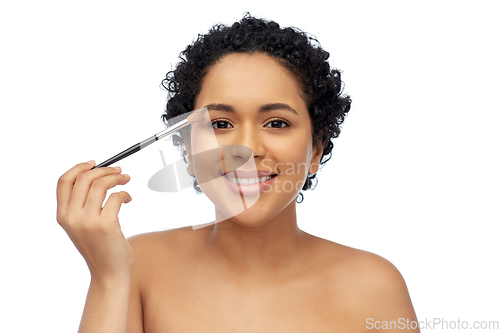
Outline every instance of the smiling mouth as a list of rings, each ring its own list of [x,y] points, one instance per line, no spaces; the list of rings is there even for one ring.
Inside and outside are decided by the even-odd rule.
[[[235,173],[230,172],[229,174],[223,174],[224,177],[231,182],[236,184],[243,185],[251,185],[267,181],[277,176],[277,174],[275,174],[268,176],[257,177],[251,178],[245,177],[247,178],[241,177],[235,177],[231,176]]]

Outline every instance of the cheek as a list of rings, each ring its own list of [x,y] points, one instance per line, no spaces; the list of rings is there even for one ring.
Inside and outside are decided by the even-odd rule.
[[[296,176],[301,178],[308,173],[308,168],[312,152],[311,145],[312,147],[312,142],[306,135],[292,135],[274,141],[272,155],[277,163],[279,163],[279,171],[289,176]]]

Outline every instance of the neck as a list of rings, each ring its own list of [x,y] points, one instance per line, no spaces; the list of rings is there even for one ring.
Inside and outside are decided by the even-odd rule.
[[[268,283],[287,276],[298,270],[302,262],[300,258],[304,258],[303,249],[308,235],[299,229],[297,225],[295,201],[292,201],[284,210],[271,219],[257,223],[249,223],[248,215],[245,216],[245,221],[239,221],[237,217],[218,222],[212,226],[206,244],[212,258],[219,258],[215,264],[219,270],[239,281],[250,281],[254,283]]]

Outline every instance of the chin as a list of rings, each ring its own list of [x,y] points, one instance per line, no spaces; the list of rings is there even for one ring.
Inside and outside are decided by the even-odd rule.
[[[224,220],[223,222],[235,223],[241,226],[246,227],[257,227],[262,225],[266,223],[282,213],[286,209],[290,203],[280,202],[273,201],[272,203],[269,201],[265,201],[261,197],[258,202],[254,205],[243,212]],[[220,214],[222,212],[218,209],[217,209]],[[293,201],[294,197],[289,201]]]
[[[217,217],[222,220],[219,222],[224,224],[229,223],[233,223],[237,224],[241,226],[250,227],[256,227],[261,225],[267,222],[271,217],[269,216],[266,217],[264,213],[261,209],[254,209],[252,207],[247,210],[243,212],[229,218],[225,218],[219,209],[217,209]]]

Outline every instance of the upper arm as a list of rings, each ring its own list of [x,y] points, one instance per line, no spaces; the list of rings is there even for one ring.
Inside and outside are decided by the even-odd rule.
[[[380,330],[386,332],[392,331],[397,332],[419,332],[417,319],[406,284],[401,274],[395,266],[387,260],[375,254],[365,252],[355,261],[358,261],[359,271],[365,273],[359,279],[358,283],[359,297],[362,305],[363,321],[368,331]]]
[[[140,274],[141,270],[140,268],[141,264],[140,258],[141,252],[141,239],[138,237],[130,237],[128,241],[132,248],[134,252],[134,264],[131,283],[129,301],[128,320],[127,333],[144,333],[143,322],[143,315],[141,293],[141,284],[140,286],[141,276]]]

